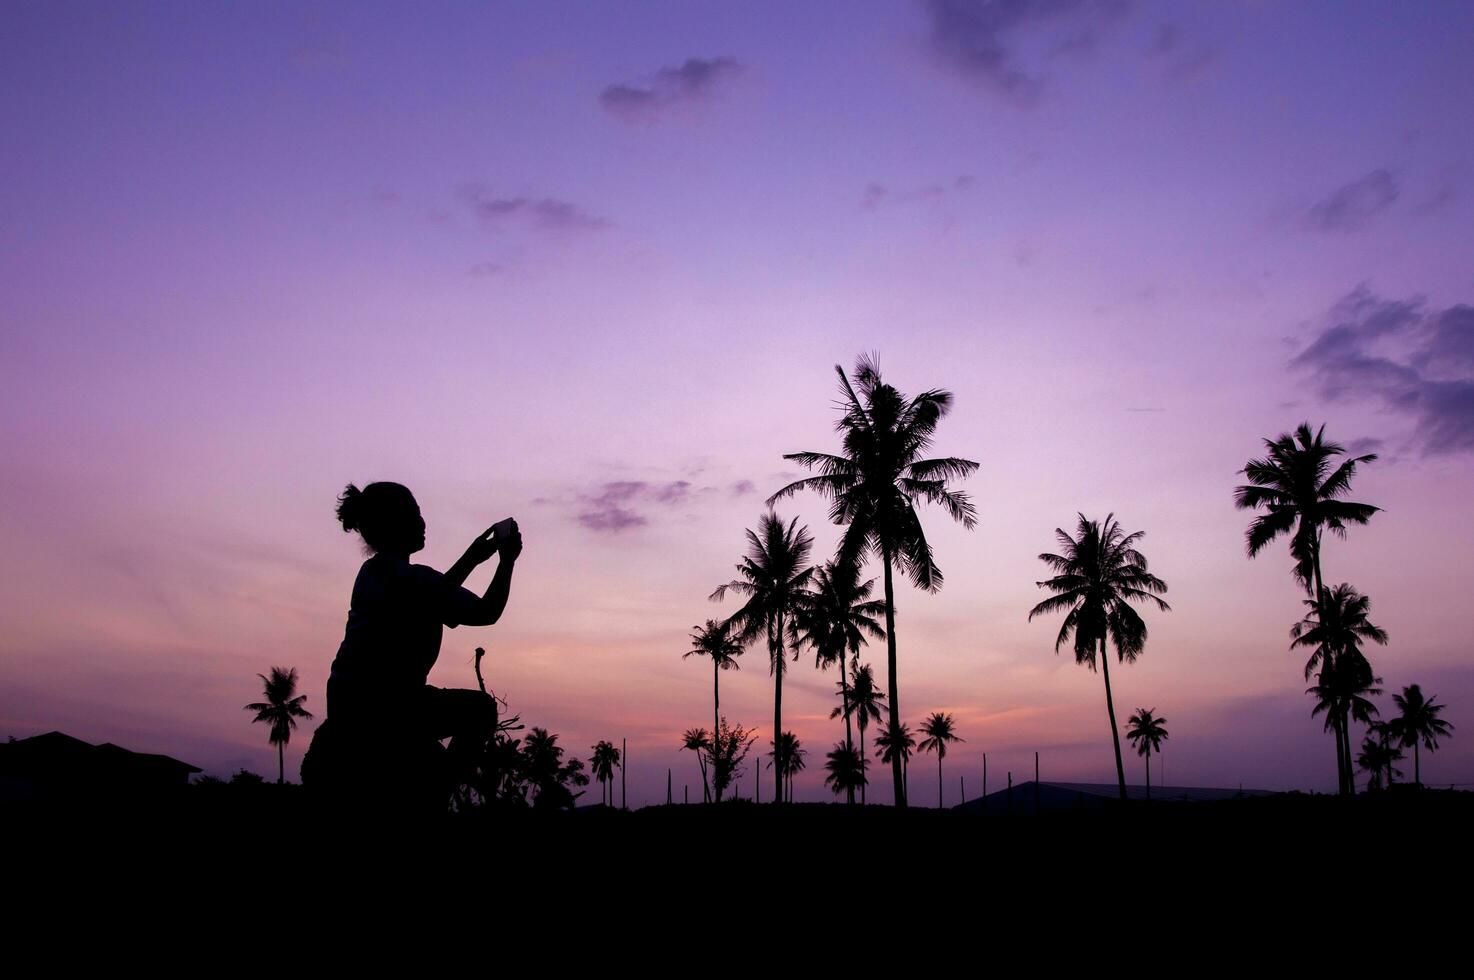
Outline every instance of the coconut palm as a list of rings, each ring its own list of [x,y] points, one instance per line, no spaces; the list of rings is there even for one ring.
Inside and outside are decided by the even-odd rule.
[[[788,802],[792,802],[792,782],[795,775],[806,767],[805,761],[807,753],[802,747],[801,742],[793,731],[785,731],[775,747],[768,755],[770,760],[768,768],[777,770],[782,775],[783,799]]]
[[[858,753],[868,768],[865,741],[865,731],[870,721],[880,722],[882,718],[881,708],[886,700],[885,693],[876,687],[872,667],[856,662],[852,669],[852,677],[845,706],[831,710],[830,718],[836,717],[847,707],[849,713],[854,715],[858,724],[860,739]],[[861,803],[865,803],[868,778],[860,783]]]
[[[948,743],[966,741],[955,733],[953,716],[949,713],[935,712],[926,719],[921,728],[921,732],[927,736],[918,745],[920,751],[935,751],[938,762],[938,786],[939,796],[938,808],[943,807],[943,793],[942,762],[946,753]]]
[[[302,707],[308,696],[296,694],[298,675],[296,668],[272,667],[269,675],[257,674],[263,683],[265,701],[244,705],[244,710],[256,712],[253,723],[264,722],[269,723],[269,743],[278,747],[279,765],[279,784],[284,783],[284,748],[297,724],[297,719],[312,719],[312,714]]]
[[[898,764],[902,772],[901,795],[903,800],[906,796],[909,759],[915,747],[915,739],[906,724],[887,726],[876,738],[877,757],[884,763],[892,766],[893,770]]]
[[[709,657],[713,663],[714,733],[720,728],[719,696],[719,671],[740,669],[737,659],[743,651],[743,645],[733,638],[728,622],[709,619],[701,626],[694,627],[690,637],[692,648],[683,654],[683,659],[693,656]]]
[[[1029,618],[1068,609],[1056,640],[1055,652],[1072,639],[1077,662],[1095,669],[1098,655],[1105,683],[1107,705],[1121,800],[1128,798],[1108,667],[1107,638],[1115,645],[1119,662],[1132,664],[1144,650],[1148,626],[1132,606],[1133,602],[1153,603],[1161,612],[1171,609],[1160,596],[1168,591],[1167,584],[1149,571],[1146,558],[1135,546],[1145,532],[1125,533],[1111,513],[1101,522],[1090,521],[1080,514],[1075,538],[1057,527],[1055,531],[1063,554],[1044,553],[1038,556],[1056,575],[1036,585],[1056,593],[1030,610]]]
[[[856,364],[853,383],[836,364],[844,410],[836,426],[842,434],[841,455],[802,451],[784,456],[817,474],[791,483],[770,497],[769,503],[803,490],[813,490],[830,499],[830,520],[845,527],[838,559],[858,565],[867,556],[879,557],[883,573],[890,726],[900,727],[893,571],[898,570],[924,591],[937,592],[944,582],[915,508],[922,503],[939,504],[968,530],[976,525],[976,512],[966,493],[949,488],[948,481],[966,478],[977,470],[978,463],[955,457],[923,459],[940,421],[952,408],[952,393],[935,388],[908,399],[893,386],[882,381],[875,357],[861,355]],[[903,760],[897,755],[891,764],[896,804],[906,806]]]
[[[1291,628],[1292,648],[1309,648],[1312,652],[1304,667],[1307,679],[1320,670],[1318,685],[1308,690],[1325,700],[1325,706],[1316,708],[1327,713],[1325,729],[1336,736],[1338,783],[1341,792],[1354,792],[1354,772],[1350,749],[1349,720],[1368,720],[1378,709],[1356,700],[1357,695],[1372,693],[1372,685],[1378,683],[1362,650],[1362,642],[1368,640],[1384,646],[1387,642],[1387,633],[1369,621],[1370,599],[1345,583],[1319,590],[1319,597],[1303,600],[1310,612]]]
[[[621,766],[621,751],[607,740],[601,740],[593,746],[590,767],[594,776],[601,785],[601,802],[612,807],[612,782],[615,777],[615,770]]]
[[[736,567],[739,578],[717,588],[709,598],[719,602],[729,590],[748,600],[728,621],[734,640],[744,644],[766,635],[774,684],[774,736],[782,732],[782,683],[786,667],[786,633],[793,634],[792,617],[812,601],[807,586],[815,570],[807,563],[813,541],[806,527],[799,527],[796,518],[787,525],[770,510],[761,518],[758,533],[747,529],[748,553]],[[775,769],[775,803],[783,798],[783,774]]]
[[[1454,725],[1437,717],[1446,706],[1437,704],[1433,695],[1425,698],[1418,683],[1405,687],[1402,693],[1393,695],[1393,700],[1400,714],[1390,721],[1391,730],[1402,746],[1410,746],[1414,749],[1415,763],[1415,784],[1421,787],[1420,768],[1420,746],[1435,752],[1439,746],[1438,739],[1451,737]]]
[[[824,783],[837,795],[843,791],[849,800],[853,801],[855,789],[864,787],[868,762],[853,746],[839,741],[826,756],[825,768],[827,772]]]
[[[708,781],[707,764],[706,759],[712,748],[712,740],[706,729],[698,727],[686,730],[683,736],[682,750],[692,750],[697,756],[701,773],[703,788],[703,798],[704,802],[710,802],[712,798]]]
[[[868,637],[883,638],[885,633],[876,618],[884,613],[884,602],[869,599],[875,580],[860,582],[857,565],[836,561],[830,562],[816,570],[811,602],[794,615],[794,626],[799,642],[814,650],[817,668],[837,667],[842,706],[847,705],[849,699],[847,654],[856,659]],[[846,744],[854,746],[850,710],[841,710],[838,714],[844,714]]]
[[[1235,506],[1240,509],[1265,511],[1252,521],[1246,532],[1246,550],[1251,559],[1277,538],[1289,535],[1293,575],[1313,600],[1323,590],[1322,541],[1324,530],[1344,538],[1349,525],[1365,525],[1379,507],[1345,500],[1358,465],[1377,460],[1375,453],[1346,458],[1336,465],[1336,460],[1347,452],[1343,446],[1323,440],[1324,426],[1312,433],[1308,423],[1302,423],[1293,434],[1283,432],[1276,440],[1265,439],[1266,457],[1249,460],[1242,471],[1249,483],[1235,488]],[[1349,735],[1339,727],[1335,728],[1341,792],[1351,792]]]
[[[1395,769],[1394,763],[1403,759],[1403,753],[1390,739],[1385,731],[1385,724],[1376,724],[1371,727],[1364,739],[1356,761],[1358,768],[1368,773],[1368,792],[1391,787],[1395,773],[1400,775],[1400,770]]]
[[[1160,753],[1161,742],[1170,738],[1165,727],[1166,719],[1154,715],[1155,709],[1138,708],[1128,719],[1127,728],[1127,737],[1135,746],[1139,755],[1145,756],[1146,774],[1146,797],[1150,800],[1150,756],[1153,751]]]

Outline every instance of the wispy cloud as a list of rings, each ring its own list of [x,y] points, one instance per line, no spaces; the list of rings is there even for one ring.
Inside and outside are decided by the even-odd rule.
[[[473,184],[463,188],[461,196],[476,217],[486,226],[499,227],[512,222],[519,222],[537,229],[553,232],[571,232],[594,231],[611,226],[608,220],[588,212],[572,202],[552,197],[498,197],[482,185]]]
[[[1414,441],[1426,456],[1474,451],[1474,306],[1459,304],[1440,310],[1428,309],[1422,299],[1392,300],[1381,298],[1362,285],[1333,306],[1322,327],[1304,350],[1292,359],[1290,367],[1310,373],[1321,395],[1332,400],[1371,400],[1414,420]]]
[[[1026,107],[1037,103],[1044,91],[1047,77],[1037,62],[1052,56],[1088,54],[1094,50],[1103,31],[1130,8],[1126,0],[945,0],[923,0],[930,25],[929,48],[937,62],[1013,104]],[[1040,46],[1035,35],[1043,31],[1053,32]],[[1025,48],[1036,52],[1031,66]]]
[[[670,108],[705,100],[719,87],[742,72],[742,65],[733,57],[719,57],[711,59],[690,58],[680,65],[663,67],[650,78],[639,82],[610,84],[601,92],[600,101],[605,110],[625,121],[650,121]]]
[[[1314,230],[1325,232],[1354,232],[1365,228],[1374,216],[1390,207],[1398,198],[1400,191],[1398,180],[1387,170],[1379,168],[1358,179],[1340,187],[1310,208],[1306,215],[1306,224]]]
[[[656,483],[634,480],[605,482],[593,490],[579,495],[580,509],[575,518],[578,524],[592,531],[614,533],[650,524],[646,511],[652,507],[672,508],[686,503],[693,493],[693,486],[689,481],[681,480]]]
[[[886,205],[903,204],[942,200],[950,195],[970,190],[976,183],[976,176],[969,174],[962,174],[944,183],[932,183],[916,187],[894,189],[884,184],[873,182],[867,185],[861,195],[860,206],[867,210],[874,210]]]

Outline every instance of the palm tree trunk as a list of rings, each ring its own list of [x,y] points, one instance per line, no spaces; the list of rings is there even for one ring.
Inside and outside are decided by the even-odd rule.
[[[782,733],[781,718],[782,682],[785,665],[785,652],[783,648],[783,619],[780,613],[776,618],[776,637],[770,634],[769,641],[770,651],[774,651],[775,701],[774,746],[775,793],[774,804],[781,804],[784,800],[782,767],[779,763]]]
[[[1116,768],[1118,776],[1119,795],[1122,802],[1127,799],[1126,785],[1118,732],[1114,713],[1113,700],[1109,676],[1106,638],[1102,636],[1101,641],[1101,657],[1109,718],[1112,734]]]
[[[861,776],[865,776],[865,764],[866,760],[865,753],[866,749],[865,742],[865,728],[866,728],[864,716],[862,714],[859,725],[860,741]],[[868,776],[861,783],[860,789],[861,793],[861,805],[866,805],[866,790],[868,783]]]
[[[1342,735],[1344,764],[1347,780],[1348,792],[1352,795],[1356,794],[1355,775],[1355,770],[1352,752],[1352,744],[1349,729],[1349,711],[1342,714],[1343,737]]]
[[[720,748],[718,739],[719,731],[719,666],[717,658],[713,656],[714,680],[714,726],[712,736],[712,745],[714,750]],[[712,796],[715,797],[715,802],[720,802],[720,790],[716,787],[714,778],[712,784]],[[716,756],[713,754],[713,776],[715,772]]]
[[[943,809],[943,791],[942,760],[940,754],[938,757],[938,780],[939,798],[938,809]]]
[[[1346,744],[1346,737],[1341,726],[1334,726],[1336,742],[1338,781],[1338,792],[1342,795],[1348,794],[1348,774],[1345,760],[1349,753]],[[1316,601],[1318,611],[1325,595],[1320,552],[1320,531],[1316,528],[1312,545],[1313,597]],[[1331,651],[1322,644],[1321,651],[1323,674],[1330,666]]]
[[[1150,748],[1148,744],[1146,755],[1145,753],[1146,767],[1146,797],[1149,802],[1150,798]]]
[[[897,667],[897,652],[895,636],[893,583],[889,546],[882,546],[882,553],[888,664],[888,683],[890,688],[889,709],[890,727],[892,732],[898,734],[900,730],[900,721]],[[893,753],[892,764],[894,805],[903,809],[907,805],[901,755],[899,751]]]
[[[853,752],[853,743],[850,706],[848,693],[845,656],[842,650],[838,662],[841,677],[842,699],[842,712],[844,716],[846,731],[846,748]],[[847,786],[847,803],[852,805],[855,801],[854,786]]]
[[[1420,743],[1414,740],[1415,758],[1415,784],[1420,790],[1422,786],[1420,774]]]
[[[278,741],[279,759],[279,773],[278,784],[281,785],[284,781],[284,743]]]

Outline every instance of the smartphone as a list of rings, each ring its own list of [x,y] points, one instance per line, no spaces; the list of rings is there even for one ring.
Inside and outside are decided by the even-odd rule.
[[[516,521],[512,518],[507,518],[494,524],[492,528],[494,538],[503,538],[508,536],[516,530]]]

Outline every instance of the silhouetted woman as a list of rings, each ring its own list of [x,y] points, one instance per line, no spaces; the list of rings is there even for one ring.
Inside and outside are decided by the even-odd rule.
[[[378,752],[394,745],[416,754],[406,740],[423,744],[448,737],[472,739],[488,737],[496,726],[496,701],[479,690],[440,689],[425,682],[438,657],[444,627],[494,625],[507,604],[512,573],[523,543],[514,521],[503,521],[475,539],[460,559],[443,574],[425,565],[411,564],[409,558],[424,547],[426,526],[412,492],[398,483],[374,482],[360,489],[350,483],[338,500],[337,517],[346,532],[358,531],[371,555],[360,567],[354,586],[344,639],[333,662],[327,686],[328,717],[339,745]],[[462,586],[471,571],[494,555],[500,555],[498,567],[484,595],[479,596]],[[379,771],[406,757],[392,750],[378,759]]]

